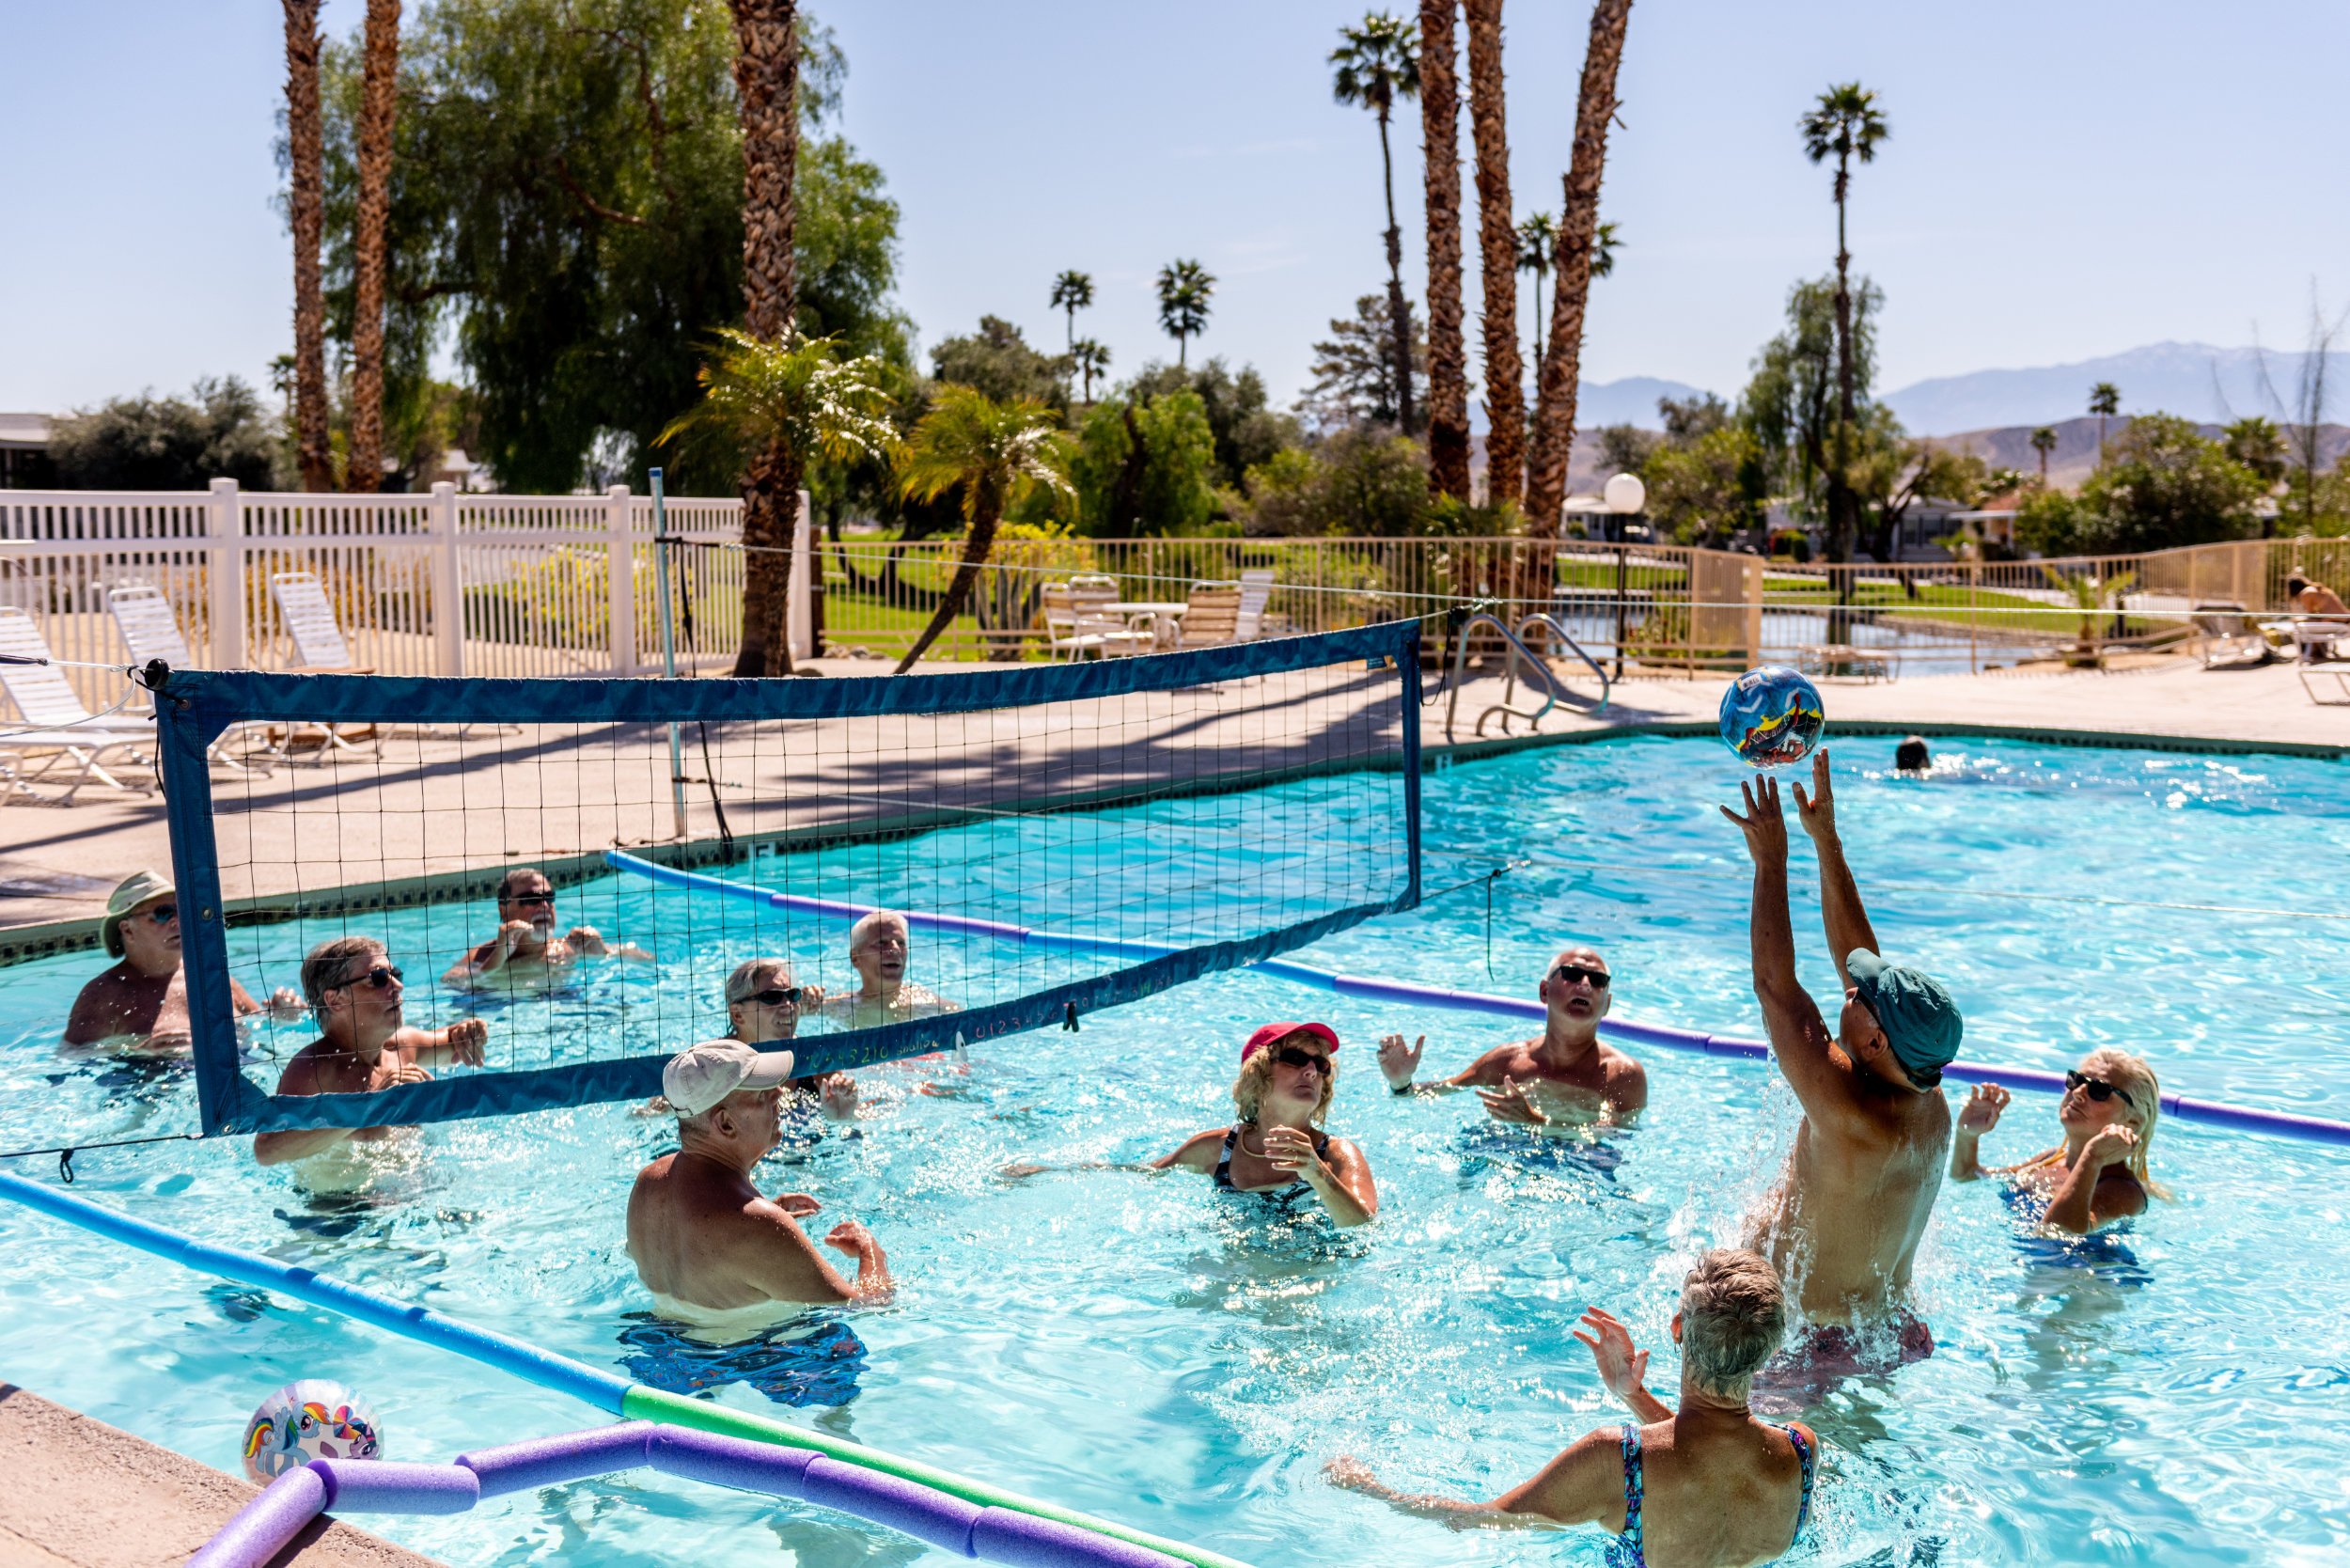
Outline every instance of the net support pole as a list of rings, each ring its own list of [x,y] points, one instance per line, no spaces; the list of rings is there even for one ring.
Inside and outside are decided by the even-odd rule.
[[[676,665],[663,470],[653,466],[649,473],[654,523],[655,570],[659,605],[658,618],[664,679],[676,680]],[[680,724],[673,720],[666,725],[675,836],[682,841],[688,837]]]

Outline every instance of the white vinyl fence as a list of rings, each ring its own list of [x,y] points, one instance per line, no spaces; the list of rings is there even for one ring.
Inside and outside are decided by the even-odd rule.
[[[215,480],[208,493],[0,492],[0,602],[33,613],[57,659],[119,666],[130,659],[108,607],[107,589],[140,583],[162,588],[198,666],[284,668],[295,664],[270,586],[274,574],[306,571],[319,576],[360,669],[387,674],[512,677],[658,673],[662,649],[651,498],[617,486],[603,495],[551,497],[461,494],[448,483],[419,494],[367,495],[242,493],[232,480]],[[681,672],[724,669],[739,646],[742,588],[739,499],[671,498],[665,503],[668,532],[682,544],[670,552],[672,623]],[[807,514],[802,498],[791,631],[796,652],[807,649]],[[92,707],[119,699],[123,682],[108,669],[68,668],[67,674]]]

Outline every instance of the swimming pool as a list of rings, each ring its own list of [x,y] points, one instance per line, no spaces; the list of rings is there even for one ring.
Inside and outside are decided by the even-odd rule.
[[[1485,1132],[1473,1101],[1395,1102],[1369,1058],[1384,1028],[1429,1033],[1431,1066],[1508,1035],[1486,1020],[1332,1001],[1264,976],[1232,975],[974,1052],[951,1096],[911,1095],[912,1067],[869,1074],[876,1112],[858,1131],[776,1158],[764,1174],[872,1225],[903,1284],[899,1303],[762,1354],[772,1383],[847,1403],[787,1409],[737,1383],[716,1396],[1260,1563],[1596,1561],[1595,1536],[1449,1534],[1322,1483],[1322,1462],[1353,1450],[1399,1483],[1490,1495],[1612,1411],[1567,1328],[1586,1301],[1610,1306],[1656,1347],[1688,1254],[1729,1235],[1787,1142],[1794,1106],[1762,1067],[1654,1053],[1646,1124],[1592,1152]],[[1941,1352],[1890,1379],[1850,1385],[1812,1418],[1832,1448],[1808,1561],[2076,1563],[2336,1560],[2350,1543],[2350,1336],[2337,1304],[2350,1272],[2341,1151],[2167,1126],[2154,1167],[2179,1195],[2117,1244],[2078,1254],[2019,1239],[1992,1188],[1946,1189],[1919,1274]],[[2102,1043],[2145,1050],[2172,1091],[2337,1115],[2350,1087],[2348,922],[2317,918],[2350,855],[2350,795],[2337,763],[1944,741],[1934,780],[1889,779],[1889,738],[1838,745],[1844,833],[1887,948],[1948,976],[1969,1012],[1969,1058],[2060,1068]],[[1330,967],[1470,989],[1523,991],[1561,938],[1594,940],[1613,960],[1625,1017],[1748,1033],[1743,856],[1712,808],[1737,775],[1712,742],[1621,739],[1452,767],[1427,780],[1430,888],[1528,855],[1496,886],[1490,939],[1480,886],[1344,933],[1302,955]],[[666,1129],[617,1105],[431,1128],[366,1201],[313,1202],[229,1143],[84,1155],[77,1192],[196,1233],[326,1270],[619,1372],[665,1349],[619,1246],[621,1200]],[[484,1371],[0,1208],[0,1368],[28,1387],[228,1469],[245,1412],[282,1380],[335,1374],[373,1397],[396,1457],[422,1458],[590,1423],[590,1411]],[[1098,1172],[1002,1184],[1004,1162],[1152,1155],[1225,1117],[1233,1055],[1256,1022],[1320,1010],[1348,1041],[1333,1127],[1363,1143],[1383,1188],[1380,1224],[1342,1237],[1213,1197],[1206,1183]],[[951,1561],[901,1538],[755,1499],[637,1475],[497,1500],[460,1518],[377,1520],[384,1532],[453,1562],[645,1562],[838,1564]],[[53,1043],[89,955],[1,971],[0,1128],[39,1142],[177,1130],[194,1120],[183,1077],[59,1060]],[[1815,995],[1829,983],[1797,842],[1798,946]],[[1998,1149],[2028,1153],[2049,1105],[2025,1096]]]

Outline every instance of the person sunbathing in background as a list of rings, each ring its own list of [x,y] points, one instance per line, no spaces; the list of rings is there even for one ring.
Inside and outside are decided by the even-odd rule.
[[[1612,1005],[1612,977],[1605,960],[1591,947],[1574,947],[1559,952],[1537,988],[1547,1010],[1543,1035],[1489,1050],[1461,1073],[1421,1087],[1414,1081],[1424,1052],[1425,1036],[1408,1047],[1400,1033],[1384,1037],[1376,1059],[1394,1094],[1441,1094],[1474,1087],[1491,1118],[1535,1126],[1620,1120],[1643,1109],[1649,1097],[1644,1069],[1632,1057],[1598,1040],[1598,1026]]]
[[[2147,1156],[2160,1117],[2158,1082],[2151,1066],[2137,1056],[2107,1047],[2092,1053],[2076,1071],[2069,1072],[2058,1112],[2062,1142],[2013,1167],[1984,1167],[1979,1162],[1980,1140],[1997,1126],[2010,1100],[2009,1091],[1995,1083],[1976,1085],[1961,1112],[1950,1156],[1950,1176],[1959,1184],[2002,1175],[2040,1211],[2040,1223],[2080,1235],[2145,1212],[2150,1195],[2168,1196],[2151,1175]]]
[[[822,1004],[823,1015],[848,1028],[865,1028],[960,1011],[959,1005],[905,978],[911,963],[910,926],[904,916],[893,911],[875,910],[859,918],[850,930],[848,958],[861,983],[855,991],[828,997]]]
[[[594,927],[577,926],[562,936],[556,936],[556,899],[551,881],[535,868],[516,868],[504,874],[495,895],[501,927],[495,937],[475,948],[446,973],[444,982],[459,989],[481,989],[492,985],[509,990],[542,991],[561,982],[581,959],[610,957],[650,962],[651,954],[626,942],[610,946]]]
[[[288,1061],[274,1091],[281,1096],[373,1092],[431,1079],[431,1065],[481,1066],[489,1028],[478,1019],[464,1019],[435,1032],[404,1025],[402,973],[388,963],[384,944],[370,937],[343,937],[317,946],[306,956],[301,969],[302,985],[321,1034]],[[397,1130],[384,1125],[352,1129],[336,1127],[264,1133],[255,1137],[255,1156],[262,1166],[299,1161],[388,1138]]]
[[[832,1227],[823,1245],[857,1261],[856,1279],[846,1280],[810,1242],[798,1222],[822,1207],[809,1194],[785,1192],[766,1200],[749,1179],[759,1162],[781,1141],[782,1101],[795,1063],[791,1051],[760,1051],[737,1040],[701,1042],[674,1057],[663,1072],[663,1095],[678,1117],[680,1149],[648,1163],[638,1173],[627,1205],[626,1250],[663,1316],[724,1329],[772,1321],[791,1306],[885,1300],[894,1288],[884,1251],[863,1225],[847,1219]]]
[[[132,1056],[165,1057],[187,1054],[192,1043],[176,890],[167,879],[151,870],[141,870],[125,879],[111,895],[98,932],[103,950],[119,961],[86,982],[76,997],[62,1037],[67,1047],[92,1048]],[[282,1020],[297,1019],[305,1010],[300,995],[288,987],[276,990],[265,1009],[232,976],[228,980],[231,1001],[240,1019],[266,1012]]]
[[[1598,1524],[1617,1532],[1605,1550],[1610,1568],[1742,1568],[1780,1559],[1802,1538],[1814,1491],[1819,1441],[1802,1423],[1771,1424],[1756,1419],[1748,1404],[1754,1377],[1781,1341],[1789,1314],[1781,1282],[1769,1261],[1748,1250],[1716,1249],[1703,1254],[1686,1277],[1670,1330],[1682,1352],[1680,1404],[1669,1407],[1643,1387],[1648,1353],[1636,1350],[1626,1327],[1603,1309],[1589,1308],[1574,1337],[1592,1350],[1603,1382],[1644,1424],[1597,1428],[1560,1452],[1532,1479],[1486,1503],[1400,1492],[1385,1483],[1358,1458],[1340,1455],[1324,1467],[1332,1484],[1383,1499],[1400,1511],[1463,1529]]]

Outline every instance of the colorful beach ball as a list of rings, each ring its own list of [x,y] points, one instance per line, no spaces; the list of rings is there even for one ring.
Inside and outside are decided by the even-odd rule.
[[[279,1475],[315,1459],[374,1459],[380,1456],[380,1431],[372,1407],[363,1396],[335,1381],[305,1378],[283,1387],[262,1402],[248,1422],[243,1448],[244,1471],[257,1484],[266,1484]]]
[[[1766,666],[1751,669],[1736,678],[1726,689],[1718,711],[1721,739],[1747,763],[1757,768],[1770,768],[1799,761],[1817,745],[1825,730],[1825,714],[1820,695],[1810,681],[1791,667]]]

